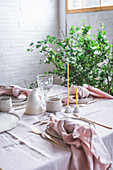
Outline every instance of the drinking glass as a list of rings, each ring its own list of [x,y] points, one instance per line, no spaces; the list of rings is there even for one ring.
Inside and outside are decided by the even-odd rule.
[[[36,76],[38,77],[37,78],[38,86],[43,93],[44,95],[44,104],[45,106],[47,94],[52,86],[53,84],[53,75],[51,74],[41,74]]]

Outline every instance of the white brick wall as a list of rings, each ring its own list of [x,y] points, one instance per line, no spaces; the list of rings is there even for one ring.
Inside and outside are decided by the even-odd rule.
[[[113,11],[106,11],[86,13],[70,14],[61,14],[65,12],[64,6],[60,8],[60,16],[63,15],[63,20],[61,16],[60,24],[60,28],[59,25],[59,5],[65,5],[65,0],[7,0],[0,0],[0,84],[17,84],[23,87],[29,87],[30,83],[35,82],[37,74],[39,74],[50,69],[50,65],[38,65],[41,57],[38,50],[31,53],[26,51],[29,46],[30,42],[35,42],[44,38],[49,34],[53,36],[59,37],[59,29],[65,31],[64,27],[65,25],[65,17],[67,23],[66,27],[67,33],[72,25],[80,25],[82,18],[89,24],[93,27],[93,33],[96,33],[99,26],[100,22],[103,22],[106,26],[107,38],[111,44],[113,37]]]
[[[103,22],[104,23],[106,27],[105,28],[107,36],[107,40],[108,39],[110,44],[112,43],[113,39],[113,10],[111,11],[105,11],[93,12],[83,13],[69,14],[65,15],[67,16],[67,33],[68,33],[70,28],[71,28],[72,25],[76,26],[76,25],[80,26],[81,25],[81,21],[83,18],[86,22],[88,24],[92,26],[93,30],[90,31],[94,34],[97,34],[97,30],[100,29],[100,22]]]
[[[42,56],[39,55],[39,51],[37,50],[31,53],[32,52],[27,52],[26,50],[31,42],[35,42],[44,38],[49,34],[53,36],[59,36],[59,30],[58,7],[58,0],[0,0],[0,84],[17,84],[23,87],[29,87],[30,83],[35,82],[36,80],[36,75],[44,72],[50,69],[50,65],[39,65],[39,61]]]

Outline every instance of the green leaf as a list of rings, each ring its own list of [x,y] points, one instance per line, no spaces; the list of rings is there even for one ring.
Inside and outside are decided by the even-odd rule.
[[[105,30],[101,32],[103,33],[101,34],[106,35],[106,31]]]
[[[89,28],[91,31],[93,29],[90,25]]]
[[[50,37],[48,34],[46,38],[49,39]]]
[[[27,49],[27,51],[30,51],[30,49]]]
[[[31,43],[30,46],[34,45],[34,43]]]
[[[111,52],[112,50],[112,45],[109,44],[107,39],[105,30],[103,30],[103,28],[98,29],[98,33],[97,34],[93,34],[93,30],[91,26],[87,24],[86,25],[84,20],[82,20],[82,24],[81,27],[77,26],[72,26],[69,31],[69,35],[65,38],[62,40],[58,38],[47,35],[46,39],[40,41],[38,40],[35,46],[32,43],[30,49],[27,49],[27,51],[32,51],[36,48],[42,47],[41,48],[40,52],[44,52],[42,56],[42,60],[40,60],[40,64],[50,64],[54,65],[54,69],[50,66],[48,73],[56,74],[59,78],[63,79],[63,85],[67,85],[67,62],[69,62],[70,68],[70,84],[75,84],[82,85],[85,83],[89,84],[92,86],[108,91],[113,85],[112,77],[113,77],[113,56]],[[101,23],[101,26],[104,27],[104,24]],[[36,84],[30,86],[33,86],[31,87],[37,86]],[[36,52],[39,53],[39,50]],[[39,56],[38,54],[36,55]]]
[[[36,49],[37,48],[41,47],[41,45],[36,45]]]
[[[86,21],[82,19],[81,22],[85,22]]]

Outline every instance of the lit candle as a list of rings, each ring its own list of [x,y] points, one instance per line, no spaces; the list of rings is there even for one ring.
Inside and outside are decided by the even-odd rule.
[[[76,107],[78,107],[78,103],[77,98],[78,100],[77,88],[77,84],[76,86]]]
[[[67,64],[67,105],[69,108],[69,64]]]

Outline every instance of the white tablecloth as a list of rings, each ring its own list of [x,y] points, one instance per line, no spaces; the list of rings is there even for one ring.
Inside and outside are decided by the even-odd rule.
[[[69,145],[64,148],[46,139],[43,139],[42,137],[31,132],[30,126],[35,122],[39,120],[46,120],[50,118],[48,117],[51,113],[46,112],[43,114],[33,116],[25,115],[24,113],[25,109],[15,111],[14,110],[10,111],[14,113],[21,117],[21,120],[18,126],[17,126],[13,129],[7,132],[0,134],[0,167],[4,170],[58,170],[62,170],[60,169],[68,170],[69,161],[71,156],[71,151]],[[113,127],[113,100],[102,100],[95,103],[89,104],[87,106],[83,107],[80,108],[80,115],[82,116],[86,116],[89,118],[102,123]],[[113,161],[113,130],[110,130],[100,126],[96,125],[95,131],[96,130],[103,140],[111,156],[111,157]],[[62,89],[56,86],[56,88],[54,85],[54,90],[52,90],[58,94],[58,88],[60,93],[65,91],[64,87]],[[61,113],[56,113],[59,115],[64,114],[64,108],[63,108]],[[46,125],[42,125],[41,127],[40,125],[41,130],[44,130]],[[56,139],[56,140],[65,145],[62,140],[60,140]],[[71,113],[66,114],[70,116],[73,114]],[[75,105],[71,105],[72,108]],[[113,167],[110,168],[113,170]]]

